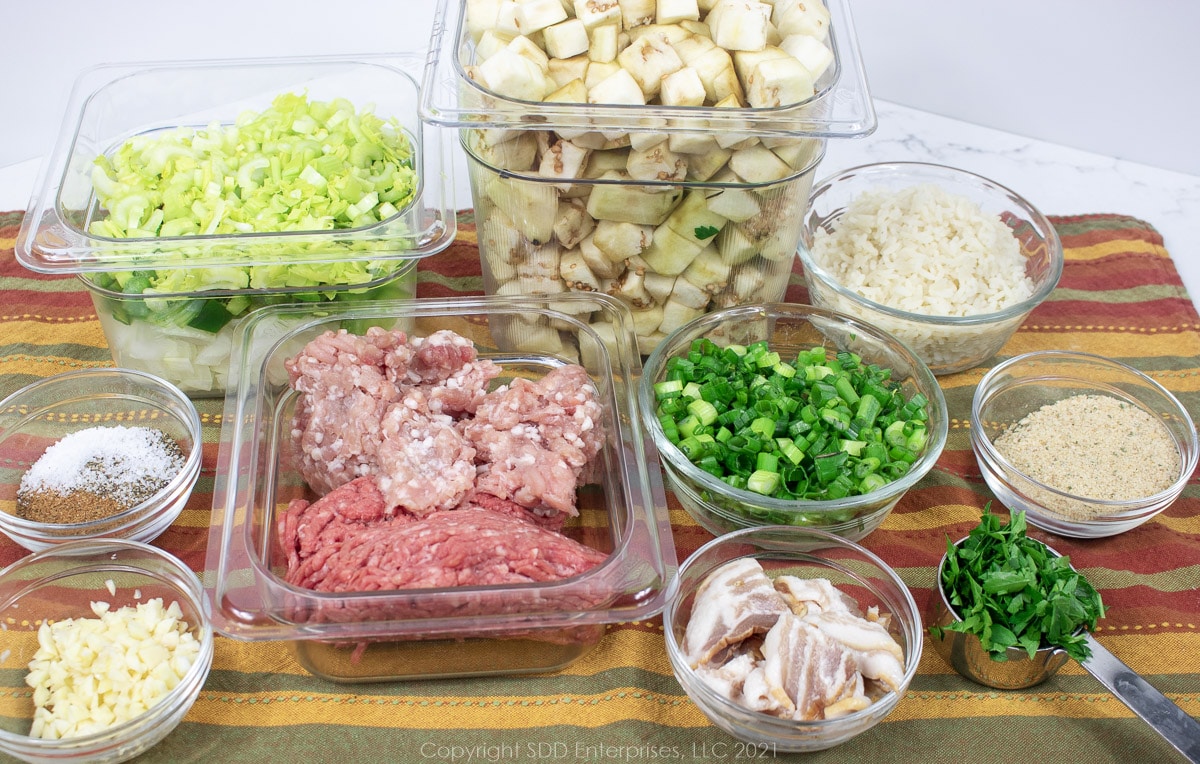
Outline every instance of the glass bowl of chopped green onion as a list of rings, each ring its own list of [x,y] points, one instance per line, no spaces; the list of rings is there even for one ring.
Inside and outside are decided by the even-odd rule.
[[[119,368],[97,368],[72,371],[37,380],[0,400],[0,531],[27,550],[40,551],[70,541],[121,537],[148,543],[165,531],[183,511],[199,476],[202,456],[202,437],[199,415],[193,402],[175,385],[145,372]]]
[[[648,357],[639,387],[640,414],[661,455],[667,482],[686,511],[714,535],[758,525],[786,525],[818,528],[856,541],[876,529],[905,493],[933,468],[945,445],[948,424],[945,398],[932,372],[906,345],[882,330],[847,315],[807,305],[768,303],[729,308],[697,318],[669,335]]]
[[[0,661],[5,710],[0,722],[0,751],[27,762],[119,762],[131,759],[160,742],[179,725],[198,697],[210,671],[213,655],[213,634],[198,577],[183,561],[155,547],[122,538],[71,542],[27,556],[0,571],[0,615],[5,635]],[[184,758],[183,743],[165,758]]]
[[[1111,536],[1135,528],[1169,507],[1180,495],[1197,466],[1200,454],[1194,422],[1182,402],[1150,376],[1124,363],[1088,353],[1051,350],[1022,354],[998,364],[979,382],[972,401],[970,440],[985,481],[1000,502],[1013,511],[1025,511],[1029,524],[1067,537],[1094,538]]]

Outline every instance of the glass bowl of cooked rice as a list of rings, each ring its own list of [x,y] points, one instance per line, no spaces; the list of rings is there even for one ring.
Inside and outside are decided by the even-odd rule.
[[[982,475],[997,498],[1013,511],[1024,510],[1030,524],[1064,536],[1082,538],[1107,537],[1133,529],[1162,512],[1178,498],[1196,468],[1200,454],[1195,427],[1187,410],[1175,396],[1147,375],[1123,363],[1087,353],[1060,351],[1035,351],[999,363],[979,382],[973,400],[970,421],[970,438]]]
[[[1063,271],[1062,243],[1050,221],[1021,195],[980,175],[936,164],[896,162],[858,166],[825,178],[814,185],[798,251],[812,304],[846,313],[880,327],[910,346],[937,376],[971,369],[993,357],[1031,313],[1055,288]]]

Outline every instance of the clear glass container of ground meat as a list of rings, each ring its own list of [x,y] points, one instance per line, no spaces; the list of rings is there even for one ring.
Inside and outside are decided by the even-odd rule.
[[[571,294],[556,299],[496,296],[315,306],[265,306],[248,317],[235,344],[218,460],[206,580],[216,630],[235,639],[292,641],[300,663],[316,676],[346,682],[546,672],[561,669],[596,647],[608,624],[646,619],[660,612],[677,564],[657,457],[635,414],[635,387],[640,368],[629,309],[607,295]],[[352,445],[369,439],[401,445],[387,452],[441,465],[421,444],[443,443],[448,417],[457,433],[487,422],[500,440],[522,434],[549,444],[553,419],[572,442],[593,444],[575,471],[569,497],[548,489],[533,502],[519,493],[501,498],[487,480],[520,463],[492,449],[487,436],[469,441],[474,449],[421,476],[441,499],[416,510],[423,488],[393,507],[391,491],[408,486],[381,444],[370,452],[389,467],[347,468],[360,476],[346,483],[328,477],[347,465],[374,464]],[[455,369],[487,370],[483,383],[450,379],[417,389],[422,353],[437,347],[461,348],[468,340],[475,356]],[[522,408],[521,423],[501,424],[499,394],[539,390],[538,407]],[[326,342],[362,342],[372,341],[336,358],[353,359],[338,367]],[[561,462],[525,475],[527,485],[560,475]],[[472,405],[446,402],[466,387],[483,393]],[[347,374],[315,383],[315,369],[335,366]],[[616,328],[611,337],[595,332],[596,317]],[[570,379],[576,386],[559,396],[550,383]],[[318,390],[347,390],[331,405]],[[292,432],[309,433],[318,421],[326,428],[316,440]],[[368,501],[386,490],[383,510]],[[353,337],[323,337],[342,327]],[[405,428],[418,415],[426,430]],[[554,409],[551,400],[583,402]],[[459,485],[465,458],[470,482]],[[441,493],[450,482],[462,491]],[[545,350],[550,333],[558,344]]]

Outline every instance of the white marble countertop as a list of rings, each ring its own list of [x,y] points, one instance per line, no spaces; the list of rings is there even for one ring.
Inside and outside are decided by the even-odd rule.
[[[1158,229],[1195,305],[1200,297],[1200,177],[1147,166],[1027,138],[877,100],[878,128],[870,137],[831,142],[817,175],[822,176],[856,165],[884,161],[925,161],[949,165],[976,172],[1021,193],[1046,215],[1068,215],[1094,213],[1118,213],[1138,217]],[[26,209],[41,162],[32,160],[0,169],[0,210]],[[461,208],[471,205],[464,164],[459,161],[455,173],[456,200]]]

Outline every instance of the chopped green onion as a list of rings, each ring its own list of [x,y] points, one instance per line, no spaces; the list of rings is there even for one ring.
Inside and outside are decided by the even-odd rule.
[[[718,419],[718,411],[712,403],[702,399],[698,399],[692,401],[687,407],[688,412],[694,416],[704,425],[712,425]]]
[[[764,495],[770,495],[775,492],[780,483],[780,475],[776,472],[757,470],[747,478],[746,488],[752,492]]]
[[[667,360],[665,379],[655,384],[656,414],[665,434],[701,469],[733,487],[783,499],[829,500],[871,492],[906,474],[928,445],[928,401],[917,394],[906,400],[889,369],[862,362],[861,356],[848,352],[830,353],[819,347],[798,352],[794,361],[785,361],[764,342],[723,347],[703,338],[693,341],[686,355]],[[760,511],[739,502],[738,511]],[[789,515],[784,522],[798,521]],[[838,522],[854,517],[852,512]]]
[[[657,399],[660,400],[670,395],[677,395],[682,393],[683,385],[680,380],[666,380],[653,385]]]

